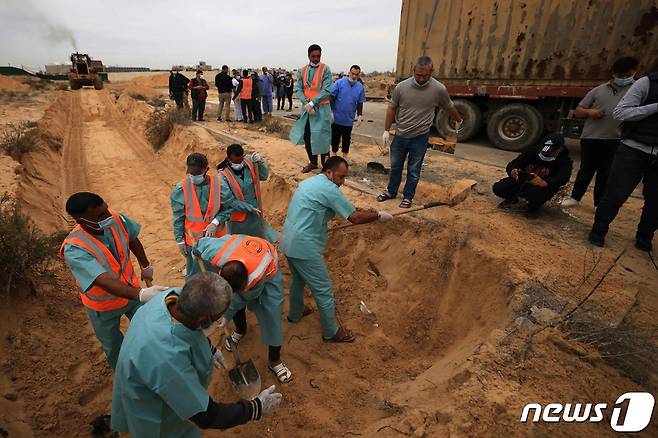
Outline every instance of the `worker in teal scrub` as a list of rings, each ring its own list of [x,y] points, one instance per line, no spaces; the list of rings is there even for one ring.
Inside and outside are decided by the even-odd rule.
[[[332,283],[323,256],[327,241],[327,223],[337,214],[354,224],[370,223],[377,220],[386,221],[392,219],[392,215],[384,211],[368,211],[356,210],[338,188],[344,183],[348,170],[348,163],[341,157],[335,156],[326,160],[321,173],[300,183],[290,202],[283,232],[281,247],[287,258],[292,277],[290,289],[288,321],[295,323],[310,313],[311,309],[304,305],[304,286],[308,285],[314,298],[320,314],[323,340],[327,342],[352,342],[355,338],[350,331],[338,325],[335,316]]]
[[[80,289],[80,296],[97,338],[100,342],[110,367],[115,368],[123,338],[120,328],[121,317],[125,315],[128,319],[132,318],[139,306],[166,288],[162,286],[150,286],[154,271],[138,238],[141,226],[136,222],[124,215],[110,210],[104,200],[98,194],[87,192],[79,192],[70,196],[66,203],[66,211],[77,223],[60,247],[60,257],[64,258]],[[151,287],[141,288],[130,257],[131,252],[135,255],[141,268],[141,279]]]
[[[255,182],[257,165],[259,181],[266,181],[269,175],[269,170],[265,159],[256,152],[246,156],[243,147],[239,144],[232,144],[227,147],[227,158],[217,166],[217,170],[224,176],[225,186],[229,187],[235,199],[234,211],[228,224],[228,234],[242,234],[264,238],[273,243],[278,240],[278,233],[267,223],[259,209],[259,200]],[[263,228],[266,234],[263,235]]]
[[[173,219],[173,231],[180,253],[186,257],[186,278],[201,271],[191,254],[191,248],[196,240],[203,236],[216,237],[226,234],[226,224],[234,207],[235,199],[228,185],[220,174],[212,176],[207,175],[209,169],[207,157],[200,153],[192,153],[186,158],[187,174],[185,179],[177,183],[170,196]]]
[[[284,299],[284,287],[279,267],[277,249],[263,238],[237,234],[233,234],[217,238],[201,238],[196,248],[205,264],[212,264],[214,269],[231,285],[234,292],[229,308],[220,320],[220,326],[223,327],[232,319],[236,327],[231,336],[236,346],[247,332],[247,324],[245,307],[254,312],[258,321],[261,340],[268,348],[268,368],[281,383],[289,383],[293,377],[289,368],[281,361],[280,354],[282,343],[281,310]],[[227,338],[225,348],[231,352],[231,346]]]
[[[190,277],[183,288],[172,288],[160,294],[137,311],[127,333],[118,360],[113,387],[111,425],[114,431],[128,433],[134,438],[149,437],[201,437],[201,429],[225,429],[259,419],[274,412],[280,403],[283,395],[274,392],[274,385],[263,391],[253,400],[225,404],[215,402],[208,393],[213,364],[217,367],[223,366],[223,357],[219,348],[214,352],[203,331],[220,318],[230,303],[232,291],[230,285],[216,273],[206,272]]]
[[[325,161],[329,154],[332,131],[331,126],[332,112],[330,106],[330,98],[332,83],[332,76],[329,66],[320,62],[321,58],[321,47],[315,43],[308,47],[308,55],[309,63],[298,70],[297,77],[297,96],[303,107],[300,115],[290,131],[289,138],[294,145],[304,144],[310,162],[302,170],[302,174],[318,168],[318,155],[321,155],[321,165]]]

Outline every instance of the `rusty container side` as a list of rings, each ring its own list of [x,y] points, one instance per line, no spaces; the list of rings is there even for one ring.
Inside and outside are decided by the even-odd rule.
[[[415,59],[421,55],[429,55],[434,61],[434,75],[447,83],[475,85],[481,84],[551,86],[586,86],[610,79],[609,67],[620,56],[636,56],[640,61],[640,71],[645,72],[658,69],[658,0],[403,0],[396,71],[399,79],[410,76]]]

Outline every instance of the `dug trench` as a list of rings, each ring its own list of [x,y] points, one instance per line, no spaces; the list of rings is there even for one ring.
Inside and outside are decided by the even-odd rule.
[[[442,207],[397,218],[392,222],[364,225],[331,232],[326,257],[333,283],[338,319],[358,335],[355,344],[335,345],[322,343],[317,313],[294,325],[285,321],[287,301],[282,312],[284,336],[282,356],[296,376],[292,383],[278,386],[285,399],[275,416],[225,432],[207,431],[206,436],[505,436],[595,434],[602,437],[613,433],[607,424],[519,424],[522,406],[532,401],[614,401],[621,393],[655,387],[655,373],[645,374],[610,363],[595,345],[576,341],[568,329],[546,324],[541,315],[572,307],[588,290],[588,285],[604,277],[588,312],[603,321],[626,322],[637,332],[649,334],[657,299],[649,292],[656,279],[638,254],[630,254],[605,277],[617,254],[605,252],[587,266],[588,278],[574,280],[575,265],[584,264],[589,253],[562,236],[573,231],[547,227],[518,246],[518,234],[528,231],[521,218],[502,219],[485,196],[476,193],[455,208]],[[65,229],[69,224],[62,207],[67,196],[78,189],[99,192],[111,206],[143,224],[140,237],[155,268],[157,284],[182,286],[184,265],[171,236],[169,194],[175,182],[184,176],[184,157],[192,151],[204,152],[214,164],[224,157],[225,146],[199,126],[176,126],[165,146],[156,153],[144,139],[144,122],[153,108],[124,94],[117,98],[108,92],[82,91],[59,94],[38,125],[46,138],[62,138],[61,150],[47,144],[27,157],[18,196],[35,221],[48,230]],[[36,289],[4,304],[2,332],[0,426],[12,436],[90,436],[89,421],[110,411],[112,375],[81,306],[72,277],[61,264],[54,279],[36,285]],[[290,149],[286,141],[259,136],[249,142],[269,159],[272,174],[263,187],[266,217],[275,228],[281,229],[291,195],[299,181],[297,164],[304,152]],[[240,345],[241,355],[255,360],[267,387],[276,380],[266,367],[266,350],[259,342],[257,321],[248,311],[249,332]],[[209,392],[214,399],[225,402],[235,399],[224,372],[215,370]],[[348,187],[342,189],[358,208],[374,207],[372,197]],[[427,181],[422,193],[436,195],[446,192],[439,186]],[[291,276],[282,256],[285,285]],[[240,128],[230,128],[232,134],[252,135]],[[635,280],[626,269],[643,274],[642,280]],[[544,327],[529,343],[529,332]],[[532,257],[538,251],[551,259]],[[656,433],[655,423],[647,432]]]

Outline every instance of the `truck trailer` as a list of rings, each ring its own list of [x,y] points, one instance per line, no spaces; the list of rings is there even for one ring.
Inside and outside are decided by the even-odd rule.
[[[569,117],[571,113],[590,88],[611,79],[610,65],[621,56],[633,56],[640,60],[639,77],[648,72],[658,70],[658,0],[403,0],[402,5],[396,71],[396,79],[401,80],[412,75],[414,61],[421,55],[431,56],[434,66],[433,76],[446,85],[455,104],[464,118],[464,123],[457,136],[459,141],[466,141],[485,129],[491,143],[501,149],[519,151],[535,144],[546,131],[561,132],[570,137],[578,137],[583,122]],[[435,119],[436,130],[444,136],[451,135],[446,116],[440,109]]]

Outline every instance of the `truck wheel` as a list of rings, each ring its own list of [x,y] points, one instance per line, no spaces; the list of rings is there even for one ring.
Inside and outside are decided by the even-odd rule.
[[[103,82],[101,77],[100,76],[96,76],[96,77],[94,80],[94,88],[97,90],[102,90],[103,88]]]
[[[70,89],[73,90],[77,90],[81,88],[82,87],[80,83],[77,81],[71,80],[69,81]]]
[[[478,106],[474,102],[463,99],[457,99],[453,101],[456,108],[462,116],[464,120],[463,124],[457,136],[457,141],[467,141],[477,134],[481,127],[483,119],[482,112]],[[446,137],[454,136],[454,130],[449,127],[449,119],[445,111],[442,107],[437,113],[434,123],[436,129],[441,136]]]
[[[543,119],[540,112],[531,105],[519,103],[505,105],[495,110],[488,120],[487,127],[487,134],[489,139],[497,148],[510,151],[521,151],[535,144],[539,139],[543,132]]]

